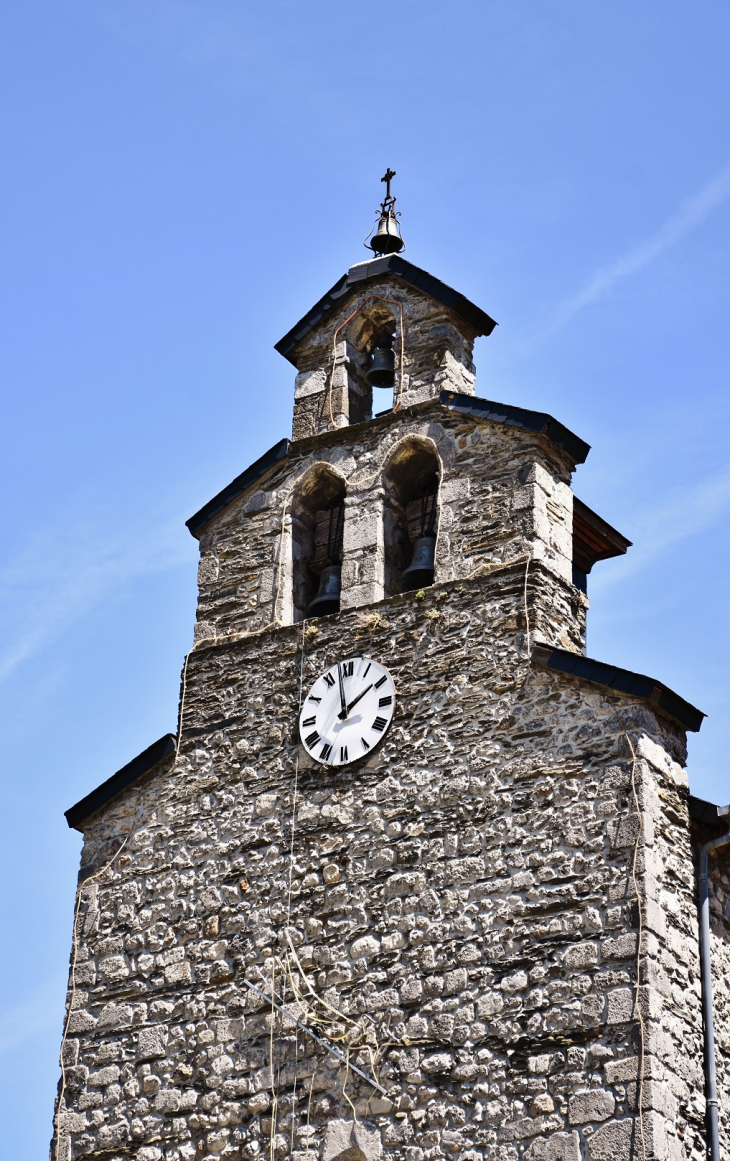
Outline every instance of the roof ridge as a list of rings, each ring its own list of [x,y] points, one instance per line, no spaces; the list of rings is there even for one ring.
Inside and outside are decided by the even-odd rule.
[[[307,334],[335,307],[339,300],[351,292],[361,283],[390,273],[452,310],[480,335],[490,335],[498,323],[462,294],[427,272],[404,259],[397,253],[353,265],[275,345],[276,350],[295,365],[290,353]]]

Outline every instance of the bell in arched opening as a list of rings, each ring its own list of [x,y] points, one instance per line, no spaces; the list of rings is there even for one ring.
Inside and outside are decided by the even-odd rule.
[[[433,583],[435,567],[435,554],[436,538],[435,534],[420,537],[415,541],[413,555],[411,562],[401,576],[401,585],[404,591],[409,591],[429,586]]]
[[[339,611],[341,592],[341,563],[344,517],[344,504],[329,509],[328,518],[326,549],[326,565],[321,569],[317,593],[306,609],[305,618],[325,616]]]
[[[381,332],[376,341],[375,346],[369,357],[370,364],[365,376],[365,381],[369,386],[379,388],[393,388],[395,381],[395,355],[393,349],[393,336],[389,330]]]
[[[327,565],[321,572],[318,592],[307,608],[305,616],[309,618],[328,615],[339,611],[341,592],[341,564]]]
[[[403,591],[409,591],[430,586],[433,582],[435,571],[435,559],[436,537],[435,526],[437,507],[437,497],[435,491],[423,496],[421,502],[421,517],[420,534],[415,541],[411,562],[401,575],[400,582]]]

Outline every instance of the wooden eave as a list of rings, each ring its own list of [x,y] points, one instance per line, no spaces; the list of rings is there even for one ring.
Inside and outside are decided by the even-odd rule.
[[[573,516],[573,563],[582,571],[588,574],[595,562],[625,554],[632,543],[576,497],[574,497]]]

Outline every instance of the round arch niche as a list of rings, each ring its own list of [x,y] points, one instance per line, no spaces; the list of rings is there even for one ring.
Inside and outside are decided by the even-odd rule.
[[[384,590],[386,598],[410,589],[432,583],[433,577],[412,584],[402,578],[412,561],[416,542],[425,538],[433,538],[434,545],[438,527],[439,490],[441,471],[439,458],[432,444],[414,436],[399,443],[389,457],[383,473],[384,495]]]
[[[295,489],[291,507],[292,535],[292,621],[297,622],[303,620],[311,603],[317,595],[323,570],[328,567],[341,566],[343,540],[345,481],[337,472],[319,465],[308,474]]]
[[[371,357],[382,339],[387,336],[391,351],[398,331],[395,315],[386,304],[374,301],[357,314],[350,324],[348,338],[349,343],[356,350],[359,366],[359,377],[361,381],[362,403],[359,413],[364,419],[391,409],[393,405],[393,384],[383,388],[371,386],[365,379],[371,367]],[[357,421],[351,418],[351,422]]]

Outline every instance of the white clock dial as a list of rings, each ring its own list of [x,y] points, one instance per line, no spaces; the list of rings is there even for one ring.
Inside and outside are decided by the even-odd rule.
[[[365,756],[382,738],[390,725],[395,707],[395,688],[392,678],[385,667],[368,657],[355,657],[336,663],[317,679],[306,696],[301,708],[299,725],[302,742],[308,753],[320,763],[337,766],[349,764]]]

